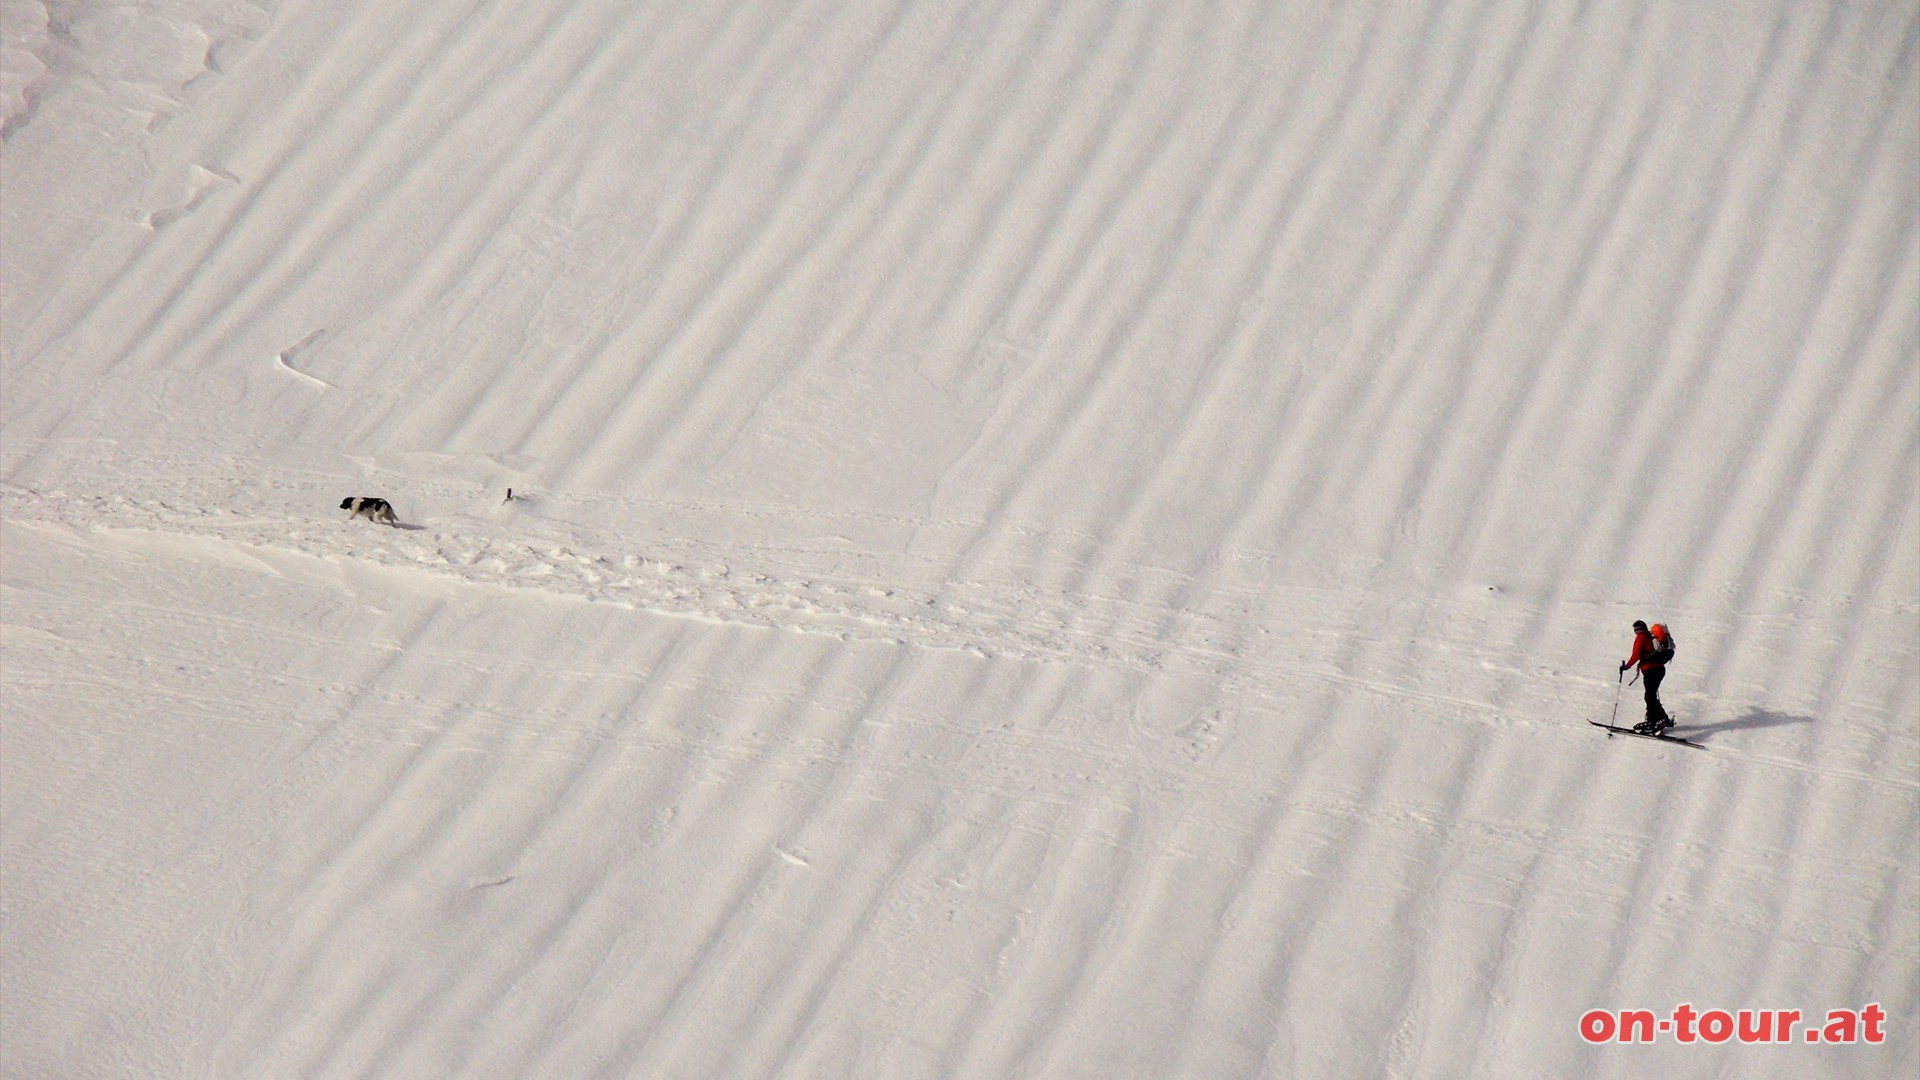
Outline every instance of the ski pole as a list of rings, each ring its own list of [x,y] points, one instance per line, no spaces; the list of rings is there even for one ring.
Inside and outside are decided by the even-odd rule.
[[[1616,698],[1613,707],[1613,711],[1610,717],[1609,726],[1613,726],[1617,725],[1617,712],[1621,694],[1621,688],[1624,678],[1624,668],[1619,674],[1617,681]]]

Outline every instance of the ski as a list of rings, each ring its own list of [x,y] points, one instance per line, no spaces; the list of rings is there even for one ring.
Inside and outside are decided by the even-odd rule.
[[[1674,736],[1636,731],[1630,728],[1624,728],[1589,720],[1592,725],[1607,730],[1610,739],[1614,733],[1636,737],[1683,745],[1699,749],[1706,749],[1705,745]]]

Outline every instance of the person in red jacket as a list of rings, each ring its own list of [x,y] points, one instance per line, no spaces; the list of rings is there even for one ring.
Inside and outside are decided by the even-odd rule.
[[[1673,726],[1674,722],[1658,698],[1658,689],[1664,677],[1665,661],[1671,654],[1667,647],[1665,626],[1658,626],[1651,631],[1645,622],[1637,620],[1632,624],[1635,634],[1631,657],[1619,666],[1622,674],[1630,667],[1637,665],[1645,684],[1646,721],[1635,726],[1635,730],[1650,733],[1657,733]]]

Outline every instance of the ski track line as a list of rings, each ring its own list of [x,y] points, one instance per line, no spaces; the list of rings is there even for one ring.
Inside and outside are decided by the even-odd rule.
[[[1313,667],[1253,662],[1228,650],[1166,640],[1159,629],[1168,622],[1212,619],[1200,612],[1173,612],[1151,602],[1058,595],[1034,615],[1036,593],[1031,587],[945,581],[922,593],[873,582],[816,575],[788,580],[735,564],[762,552],[688,552],[675,558],[606,553],[589,538],[562,533],[529,540],[457,533],[418,526],[391,531],[356,521],[295,523],[201,506],[188,509],[154,498],[46,496],[11,487],[0,489],[0,517],[15,523],[35,521],[84,530],[142,532],[236,545],[243,550],[286,550],[325,559],[348,559],[391,569],[423,571],[472,583],[527,589],[688,617],[829,635],[845,640],[879,641],[1036,661],[1128,667],[1140,671],[1181,670],[1213,676],[1237,672],[1254,675],[1250,688],[1275,698],[1286,698],[1284,681],[1302,679],[1378,696],[1487,712],[1486,703],[1406,689],[1381,681]],[[1101,605],[1093,630],[1068,625],[1088,619],[1088,603]]]
[[[831,574],[805,573],[790,578],[768,573],[779,560],[765,548],[715,549],[683,545],[668,557],[612,553],[620,540],[572,532],[545,521],[546,534],[525,539],[416,526],[391,530],[359,522],[289,521],[199,505],[187,509],[151,495],[79,496],[0,485],[0,519],[56,525],[82,532],[144,534],[232,546],[246,553],[287,552],[448,578],[462,583],[534,591],[687,618],[820,635],[844,641],[869,641],[1047,664],[1062,663],[1228,679],[1242,697],[1283,706],[1299,700],[1298,682],[1414,705],[1474,723],[1556,727],[1561,723],[1517,718],[1489,701],[1416,689],[1359,673],[1366,656],[1357,652],[1322,663],[1291,664],[1168,637],[1168,628],[1209,621],[1230,638],[1234,628],[1220,617],[1140,600],[1076,595],[988,581],[926,582],[919,590]],[[1719,757],[1900,791],[1920,791],[1920,782],[1709,746]],[[1280,655],[1300,652],[1268,641],[1266,648]],[[445,733],[441,724],[423,729],[430,738]],[[1566,724],[1585,717],[1571,704]],[[383,693],[364,684],[351,694]],[[326,737],[324,721],[312,735]]]

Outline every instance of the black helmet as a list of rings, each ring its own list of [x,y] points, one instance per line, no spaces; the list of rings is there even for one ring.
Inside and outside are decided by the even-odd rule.
[[[1633,629],[1636,631],[1644,632],[1648,630],[1647,624],[1641,620],[1636,620],[1632,625]]]

